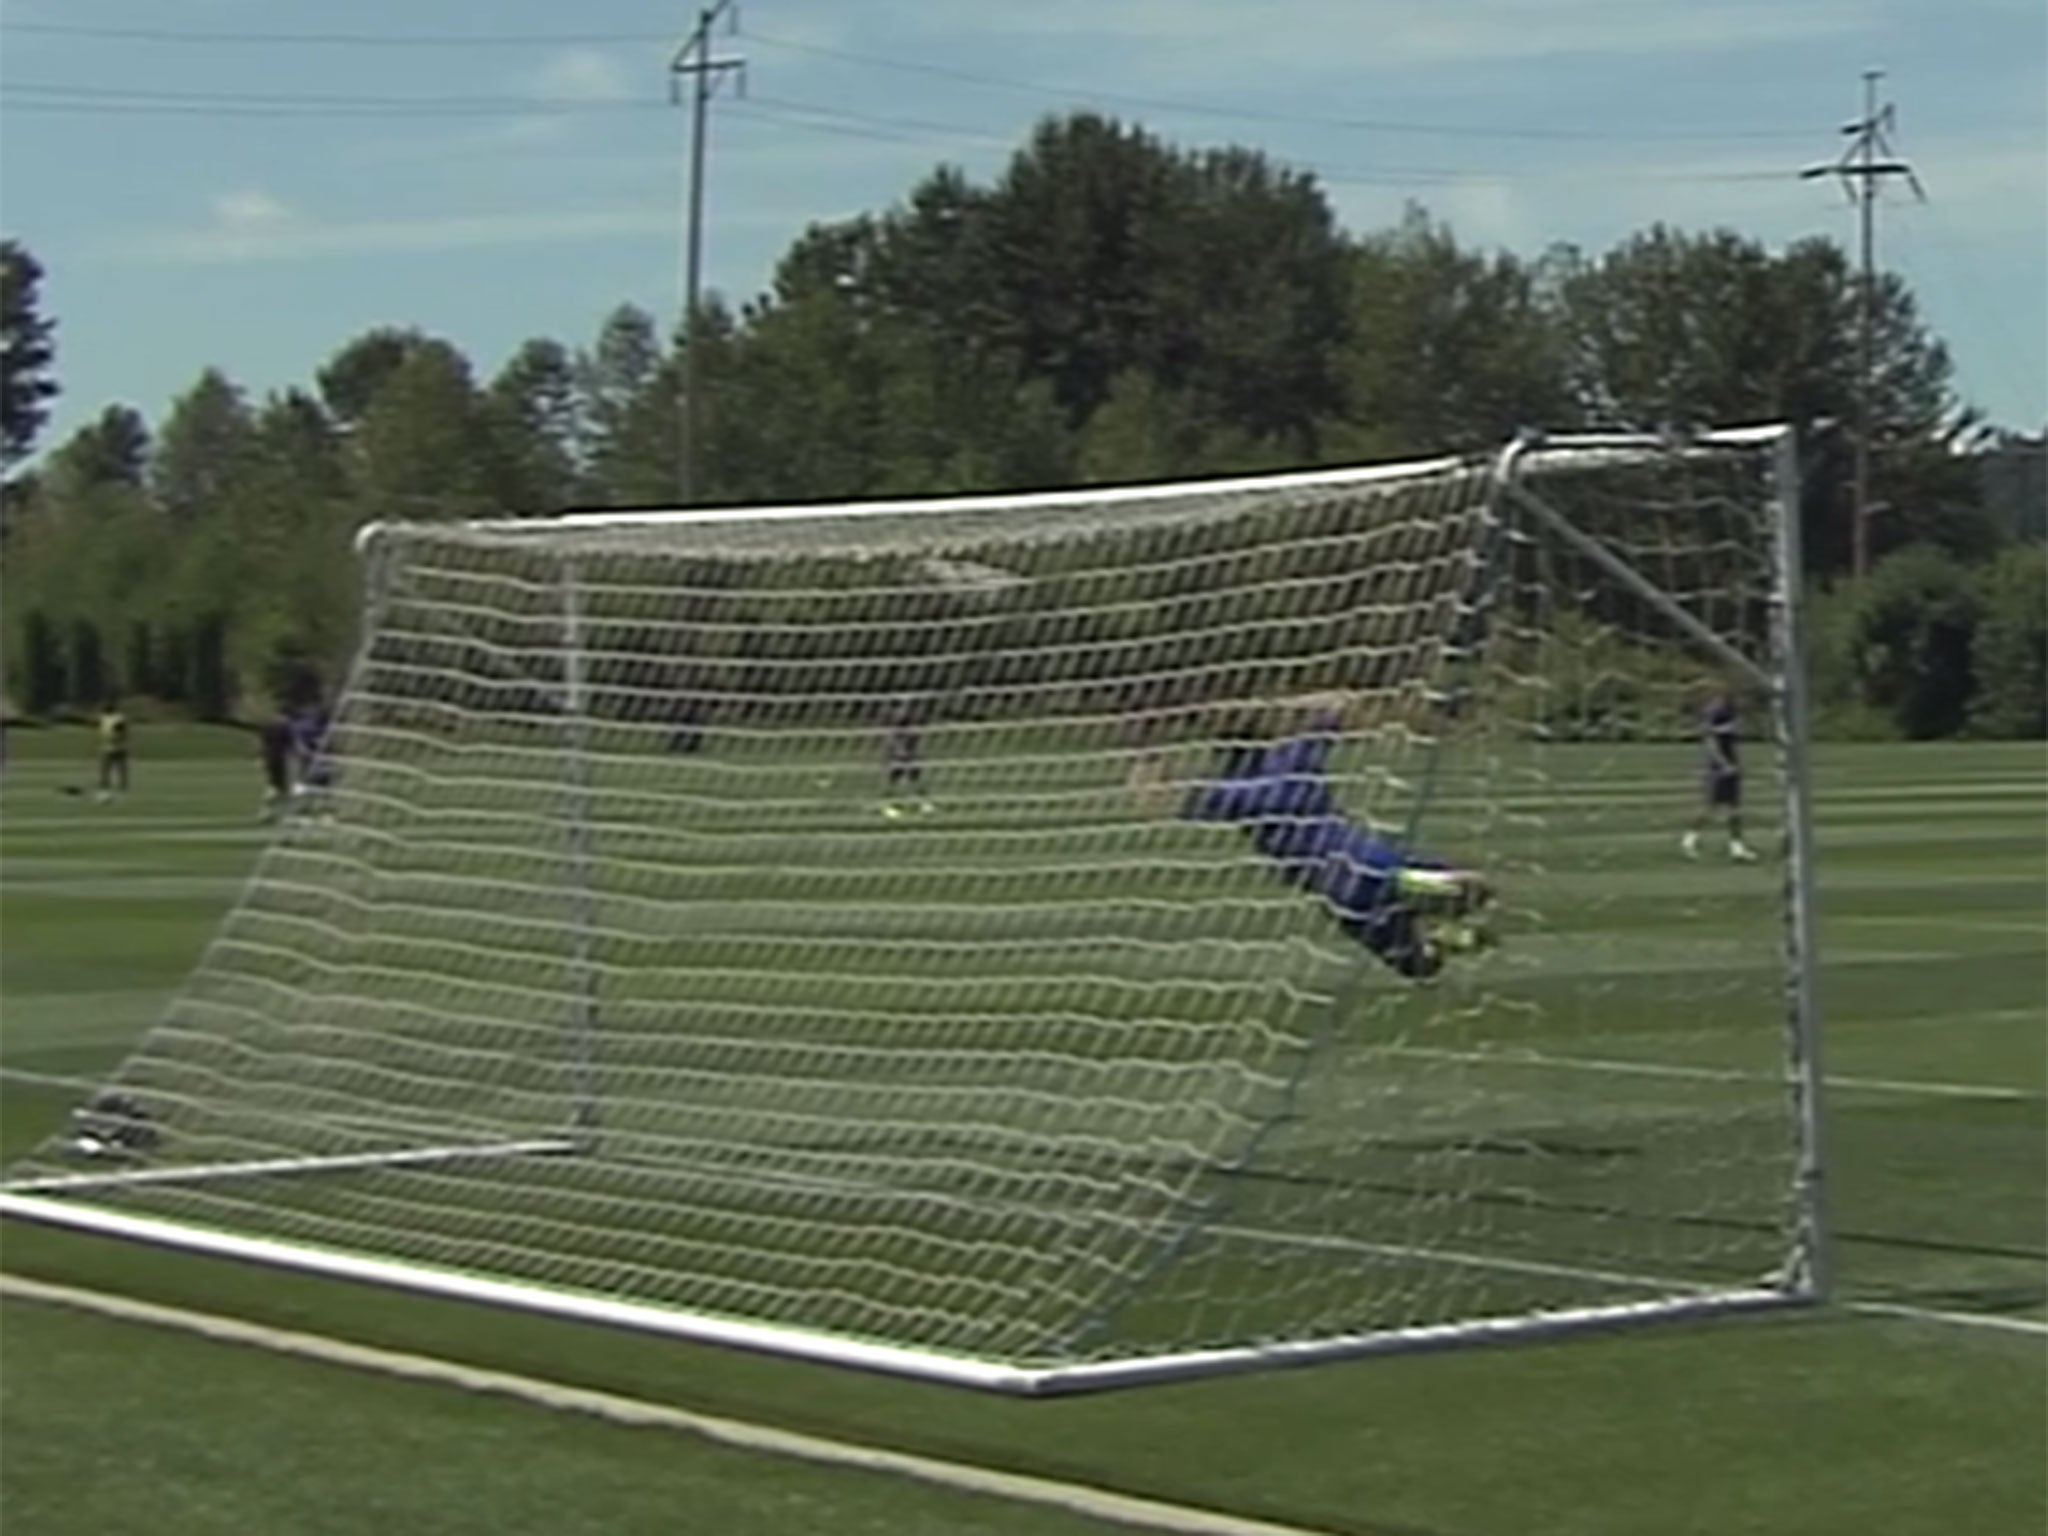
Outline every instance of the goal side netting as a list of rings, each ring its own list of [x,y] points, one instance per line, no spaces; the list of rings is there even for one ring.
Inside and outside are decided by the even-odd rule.
[[[313,791],[282,826],[180,994],[72,1126],[7,1172],[0,1213],[203,1251],[848,1363],[1034,1393],[1812,1298],[1823,1290],[1798,618],[1797,467],[1789,431],[1763,427],[1689,439],[1527,439],[1487,457],[1224,482],[905,503],[381,525],[365,539],[365,631]],[[1718,696],[1739,722],[1741,847],[1704,799],[1701,712]],[[1449,902],[1399,872],[1410,865],[1459,884]]]

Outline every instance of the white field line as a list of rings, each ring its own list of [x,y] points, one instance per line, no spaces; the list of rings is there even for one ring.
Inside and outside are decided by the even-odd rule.
[[[1611,1059],[1396,1046],[1377,1050],[1373,1054],[1471,1064],[1525,1068],[1573,1070],[1620,1075],[1725,1082],[1789,1083],[1789,1077],[1735,1069]],[[1988,1085],[1830,1075],[1823,1080],[1827,1088],[2007,1102],[2025,1102],[2043,1098],[2041,1091]]]
[[[1208,1234],[1256,1241],[1274,1246],[1351,1253],[1545,1278],[1585,1280],[1608,1286],[1652,1291],[1667,1296],[1687,1295],[1708,1296],[1726,1287],[1633,1273],[1461,1252],[1454,1250],[1381,1243],[1327,1234],[1292,1234],[1242,1226],[1220,1225],[1205,1229]]]
[[[1678,1282],[1668,1278],[1570,1266],[1486,1258],[1437,1250],[1404,1248],[1341,1238],[1269,1233],[1240,1228],[1220,1227],[1215,1230],[1226,1235],[1254,1238],[1278,1245],[1355,1251],[1538,1275],[1589,1280],[1608,1285],[1657,1290],[1668,1296],[1680,1293],[1710,1294],[1714,1288],[1704,1284]],[[1944,1311],[1891,1303],[1839,1301],[1844,1310],[1862,1314],[1894,1316],[1910,1320],[1962,1327],[1974,1327],[2048,1337],[2048,1320],[2003,1317],[1991,1314]]]
[[[37,1087],[59,1088],[88,1093],[104,1086],[105,1078],[83,1078],[66,1075],[42,1073],[28,1070],[0,1067],[0,1083],[11,1082]]]
[[[2018,1318],[1979,1313],[1966,1313],[1920,1308],[1904,1304],[1869,1302],[1844,1303],[1847,1310],[1865,1314],[1896,1317],[1909,1320],[2014,1333],[2048,1339],[2048,1319]]]
[[[1829,926],[1844,924],[1901,925],[1919,928],[1931,926],[1961,930],[2023,933],[2038,939],[2048,940],[2048,927],[2037,921],[1974,918],[1961,916],[1839,913],[1827,917],[1824,922]]]
[[[806,1435],[752,1422],[697,1413],[667,1405],[424,1356],[369,1347],[318,1334],[272,1328],[222,1316],[169,1307],[94,1291],[0,1274],[0,1296],[64,1306],[123,1321],[153,1326],[333,1365],[514,1400],[555,1411],[575,1413],[626,1426],[674,1430],[736,1449],[908,1479],[952,1490],[1068,1512],[1109,1523],[1194,1536],[1328,1536],[1322,1532],[1131,1496],[1103,1489]]]

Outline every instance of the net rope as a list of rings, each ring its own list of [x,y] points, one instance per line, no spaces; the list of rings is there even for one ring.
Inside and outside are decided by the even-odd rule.
[[[182,992],[113,1081],[151,1114],[154,1170],[303,1164],[293,1171],[94,1184],[64,1197],[198,1225],[643,1303],[984,1359],[1038,1364],[1366,1333],[1752,1285],[1786,1260],[1797,1127],[1785,1080],[1783,875],[1676,858],[1700,749],[1686,736],[1712,663],[1680,628],[1504,494],[1494,461],[1095,500],[763,519],[392,527],[373,549],[362,653],[335,714],[329,787],[279,834]],[[1238,831],[1173,813],[1232,747],[1275,741],[1332,692],[1347,701],[1330,783],[1350,814],[1489,878],[1505,942],[1419,986],[1380,963]],[[1777,663],[1770,455],[1736,448],[1531,452],[1518,480],[1767,674]],[[1776,851],[1774,727],[1764,699],[1745,698],[1754,844]],[[61,1138],[9,1172],[14,1185],[81,1173]]]

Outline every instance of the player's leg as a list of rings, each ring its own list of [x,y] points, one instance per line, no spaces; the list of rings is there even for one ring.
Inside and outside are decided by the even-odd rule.
[[[1436,861],[1409,861],[1395,875],[1395,888],[1403,904],[1414,913],[1427,938],[1446,954],[1472,953],[1492,947],[1498,941],[1493,922],[1495,895],[1492,885],[1482,873]]]
[[[1718,801],[1725,814],[1729,840],[1728,852],[1731,859],[1737,862],[1755,862],[1759,856],[1744,841],[1741,803],[1742,783],[1740,773],[1730,773],[1723,776],[1718,788]]]
[[[114,795],[114,764],[116,754],[108,750],[104,750],[99,754],[95,801],[102,805],[111,803]]]
[[[289,759],[286,753],[273,747],[266,746],[262,760],[264,787],[260,813],[262,819],[273,820],[282,815],[289,802],[291,794],[291,780]]]
[[[1715,794],[1718,777],[1710,772],[1701,785],[1698,807],[1691,823],[1681,837],[1681,851],[1686,858],[1696,860],[1700,855],[1700,838],[1716,814]]]
[[[1338,926],[1396,973],[1411,980],[1428,980],[1440,972],[1449,953],[1413,910],[1397,903],[1367,913],[1338,915]]]
[[[331,819],[333,815],[334,765],[324,752],[310,759],[303,778],[302,789],[304,796],[303,809],[308,813],[323,819]]]
[[[912,766],[899,758],[890,758],[885,765],[885,784],[882,814],[891,819],[899,819],[908,813],[902,802],[904,795],[904,787],[913,776]]]
[[[1329,891],[1343,927],[1399,974],[1414,980],[1435,976],[1451,956],[1476,952],[1494,943],[1488,916],[1495,897],[1490,883],[1480,873],[1435,859],[1403,853],[1396,845],[1362,828],[1328,869]]]

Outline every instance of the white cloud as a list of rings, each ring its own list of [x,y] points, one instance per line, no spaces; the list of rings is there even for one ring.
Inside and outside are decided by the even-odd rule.
[[[212,221],[196,229],[153,232],[123,241],[118,250],[127,258],[152,262],[204,264],[280,261],[358,254],[425,252],[587,241],[674,233],[675,215],[673,208],[640,206],[580,211],[465,214],[417,218],[317,220],[294,214],[263,194],[236,193],[212,199]]]
[[[552,55],[526,81],[530,89],[543,96],[581,101],[619,101],[653,94],[658,84],[649,69],[629,70],[615,55],[595,48],[577,46]]]
[[[218,194],[210,200],[217,227],[222,230],[247,233],[274,230],[290,222],[294,216],[290,207],[261,189],[244,189]]]
[[[193,227],[142,231],[109,240],[101,248],[103,255],[129,263],[204,265],[277,262],[385,254],[412,254],[605,241],[673,246],[679,237],[679,208],[673,199],[639,198],[610,207],[453,213],[416,217],[323,217],[289,207],[269,193],[251,189],[215,195],[206,201],[210,216]],[[742,238],[767,234],[786,240],[813,218],[837,216],[812,197],[779,198],[760,196],[717,216],[720,233]]]

